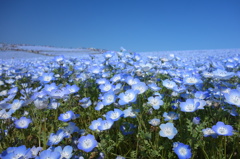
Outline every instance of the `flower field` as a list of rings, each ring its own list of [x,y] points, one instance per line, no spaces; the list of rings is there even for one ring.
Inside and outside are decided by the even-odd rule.
[[[57,56],[53,58],[37,60],[15,60],[10,61],[0,60],[0,159],[25,159],[29,158],[44,159],[94,159],[116,159],[158,159],[186,159],[190,158],[203,159],[236,159],[240,157],[240,54],[216,56],[181,57],[171,54],[165,57],[152,56],[144,57],[137,53],[122,51],[118,52],[108,51],[99,56],[92,55],[87,58],[70,58],[62,56]]]

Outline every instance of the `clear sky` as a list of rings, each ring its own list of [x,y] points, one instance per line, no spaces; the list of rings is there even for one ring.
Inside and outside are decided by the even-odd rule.
[[[240,48],[240,0],[0,0],[0,43],[47,45],[59,47],[91,47],[118,51],[121,46],[131,51],[144,51],[187,50],[210,49],[223,49]]]

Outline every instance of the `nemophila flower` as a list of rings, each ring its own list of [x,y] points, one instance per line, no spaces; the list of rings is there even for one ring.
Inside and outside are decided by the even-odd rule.
[[[174,88],[173,86],[173,90],[178,93],[182,93],[186,91],[187,88],[183,85],[178,85],[180,86],[176,85]]]
[[[106,119],[110,119],[114,121],[115,121],[119,120],[122,115],[123,115],[123,111],[119,109],[116,109],[115,107],[114,111],[108,111],[106,114]]]
[[[90,97],[84,97],[86,98],[81,98],[83,99],[79,100],[79,102],[81,106],[81,107],[85,108],[89,107],[92,103],[90,99]]]
[[[189,76],[190,77],[186,77],[183,79],[183,83],[186,85],[195,85],[203,82],[199,77]]]
[[[51,150],[45,150],[41,152],[38,158],[37,156],[36,159],[60,159],[61,158],[61,154],[60,153],[56,151],[52,152]]]
[[[59,62],[57,63],[62,62],[63,62],[65,58],[63,55],[59,55],[61,56],[56,56],[54,57],[54,61]]]
[[[123,135],[128,135],[133,134],[135,129],[137,126],[131,123],[127,122],[123,122],[121,126],[120,127],[120,131],[121,131]]]
[[[60,105],[61,104],[54,99],[51,99],[49,104],[48,105],[48,109],[57,109]]]
[[[215,138],[219,135],[214,131],[211,129],[213,128],[205,128],[207,129],[202,129],[202,130],[204,137],[209,137],[210,136],[214,138]]]
[[[123,111],[124,115],[124,118],[128,117],[135,118],[137,113],[137,111],[132,109],[132,107],[129,107]]]
[[[18,87],[14,87],[12,88],[9,90],[8,91],[9,96],[11,94],[16,94],[18,91]]]
[[[190,146],[188,145],[186,145],[182,143],[177,143],[173,149],[176,154],[177,155],[179,159],[190,159],[192,155]]]
[[[125,157],[121,156],[117,156],[116,159],[125,159]]]
[[[32,120],[25,117],[21,117],[20,119],[14,121],[15,127],[20,129],[24,129],[28,128],[29,124],[33,121]]]
[[[203,91],[205,92],[201,91],[198,91],[194,94],[195,98],[199,99],[203,99],[201,100],[208,98],[210,95],[208,91]]]
[[[186,102],[181,102],[180,105],[181,111],[186,112],[192,112],[196,111],[198,107],[200,104],[199,102],[195,102],[194,99],[187,99]]]
[[[217,124],[212,127],[213,132],[214,131],[219,135],[228,136],[232,136],[233,134],[233,127],[230,125],[226,125],[222,122],[217,122]]]
[[[49,92],[48,93],[49,96],[55,99],[59,99],[64,98],[64,96],[69,94],[69,91],[67,89],[61,88],[63,89],[54,89]]]
[[[194,117],[192,121],[194,124],[200,124],[200,117]]]
[[[76,125],[75,123],[71,122],[69,122],[67,127],[64,127],[63,130],[65,133],[65,137],[69,138],[72,133],[77,132],[80,130]]]
[[[44,109],[48,107],[49,102],[47,98],[36,98],[38,99],[34,100],[34,104],[37,109]]]
[[[115,93],[111,91],[106,93],[103,95],[103,98],[102,102],[104,105],[105,106],[109,105],[115,102],[116,98]]]
[[[73,153],[72,154],[73,150],[73,147],[68,145],[63,148],[60,146],[59,146],[55,148],[54,147],[54,152],[59,152],[61,156],[60,158],[63,159],[70,159],[72,157]]]
[[[129,89],[129,91],[128,89],[125,93],[121,93],[118,97],[120,98],[119,103],[120,105],[124,105],[130,103],[131,102],[135,102],[137,98],[138,91],[136,90]]]
[[[230,104],[235,105],[239,107],[240,107],[240,90],[235,89],[231,89],[229,93],[225,93],[224,95],[226,99],[226,102]]]
[[[163,86],[164,86],[169,89],[173,89],[176,85],[177,86],[175,82],[168,80],[170,79],[165,79],[167,80],[162,81]]]
[[[180,115],[174,112],[170,111],[171,112],[166,113],[168,112],[164,112],[163,117],[165,118],[164,121],[175,120],[179,119],[179,117]]]
[[[141,94],[145,92],[148,88],[148,86],[143,82],[139,82],[137,83],[132,85],[132,89],[135,90],[139,91],[138,92],[138,94]]]
[[[5,109],[1,109],[3,110],[0,110],[0,119],[9,119],[11,117],[12,113],[12,111],[8,111],[8,113]]]
[[[227,80],[231,78],[236,74],[233,72],[228,72],[224,70],[220,69],[218,69],[212,72],[213,76],[213,78],[220,79],[221,79]]]
[[[89,125],[89,129],[93,130],[94,131],[101,131],[97,128],[101,125],[102,120],[103,122],[102,118],[97,118],[99,119],[95,120],[92,121],[90,127]]]
[[[103,93],[106,92],[111,91],[113,89],[113,85],[109,82],[107,82],[105,83],[100,85],[99,87],[102,93],[103,91]]]
[[[15,159],[28,158],[32,158],[32,155],[29,147],[28,150],[25,145],[21,145],[23,146],[15,147],[10,147],[5,151],[3,151],[2,156],[0,155],[1,158],[4,159]]]
[[[131,85],[139,83],[141,81],[137,78],[135,78],[131,76],[127,76],[125,80],[126,83],[131,86]]]
[[[78,92],[80,88],[76,85],[67,85],[66,88],[70,93],[70,94],[77,93]]]
[[[95,108],[95,110],[100,111],[103,107],[104,109],[104,105],[103,102],[98,102]]]
[[[115,83],[121,80],[122,79],[122,75],[120,74],[116,74],[109,80],[114,83]]]
[[[75,113],[71,110],[69,111],[65,112],[67,113],[60,114],[60,117],[59,115],[58,120],[65,122],[69,121],[73,118],[74,114]]]
[[[101,79],[97,79],[96,82],[97,84],[101,85],[106,83],[109,82],[106,78],[99,78]]]
[[[114,123],[115,122],[111,119],[106,119],[108,120],[102,120],[99,126],[98,127],[99,130],[102,131],[110,129]]]
[[[115,85],[114,86],[113,90],[115,94],[118,94],[120,92],[122,88],[122,84],[120,83],[119,83]]]
[[[148,84],[149,88],[154,91],[159,91],[161,88],[156,85],[158,84],[154,83],[150,83],[152,84]]]
[[[168,123],[166,124],[161,124],[160,126],[160,130],[161,128],[160,133],[159,131],[160,136],[164,137],[168,137],[169,139],[173,139],[174,137],[178,132],[176,128],[174,127],[173,123]]]
[[[33,146],[30,151],[31,151],[32,155],[32,157],[37,157],[39,152],[42,151],[43,148],[41,147],[37,147]]]
[[[65,131],[63,129],[59,129],[56,134],[52,133],[51,133],[49,138],[48,141],[47,145],[52,146],[52,145],[56,145],[63,140],[66,136]]]
[[[160,123],[160,119],[157,119],[155,118],[151,120],[150,119],[149,124],[151,124],[153,126],[158,126]]]
[[[155,110],[159,109],[162,104],[163,106],[163,101],[162,101],[160,96],[152,96],[148,98],[148,104],[152,106]]]
[[[9,108],[11,109],[9,110],[13,112],[13,113],[17,110],[21,108],[23,105],[24,101],[22,100],[15,99],[12,103]]]
[[[213,73],[212,72],[204,71],[202,73],[203,77],[208,78],[212,78],[213,77]]]
[[[106,51],[108,52],[104,52],[103,55],[106,59],[108,59],[114,56],[115,54],[115,52],[113,51]]]
[[[58,88],[58,86],[57,88],[56,83],[52,83],[50,84],[45,84],[44,86],[44,90],[48,92],[52,92],[50,91]]]
[[[91,66],[88,70],[89,72],[94,74],[98,74],[102,72],[102,67],[100,66]]]
[[[49,83],[51,81],[55,80],[54,73],[44,73],[39,77],[39,81],[42,83]]]
[[[195,103],[200,106],[197,107],[197,109],[204,109],[204,106],[208,105],[207,104],[205,100],[198,99],[194,99],[194,103]]]
[[[91,152],[97,145],[98,144],[97,141],[96,141],[94,136],[90,134],[86,135],[88,136],[81,136],[78,141],[78,146],[77,144],[78,149],[82,150],[86,152]]]

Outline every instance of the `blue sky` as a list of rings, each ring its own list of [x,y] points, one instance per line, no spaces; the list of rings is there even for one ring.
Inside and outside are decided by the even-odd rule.
[[[131,51],[147,51],[184,50],[240,48],[240,0],[202,0],[198,1],[192,0],[100,0],[29,0],[0,0],[0,42],[4,43],[46,45],[61,47],[92,47],[118,51],[121,46]]]

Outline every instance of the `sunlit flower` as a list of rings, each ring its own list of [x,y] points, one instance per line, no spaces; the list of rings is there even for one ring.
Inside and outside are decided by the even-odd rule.
[[[174,127],[173,123],[168,123],[166,124],[161,124],[160,126],[160,130],[161,128],[160,133],[159,131],[160,136],[164,137],[168,137],[169,139],[173,139],[174,137],[178,132],[176,128]]]
[[[28,128],[29,124],[33,121],[32,120],[25,117],[21,117],[20,119],[14,121],[15,125],[15,127],[20,129],[24,129]]]
[[[78,141],[78,146],[77,144],[78,149],[82,150],[86,152],[91,152],[97,145],[98,144],[97,141],[96,141],[94,136],[90,134],[86,135],[88,136],[81,136]]]
[[[192,155],[190,146],[188,145],[186,145],[182,143],[178,143],[176,147],[173,148],[174,152],[175,152],[179,159],[190,159]]]
[[[226,125],[222,122],[217,122],[217,124],[212,127],[213,132],[214,131],[219,135],[228,136],[232,136],[233,134],[233,127],[230,125]]]

